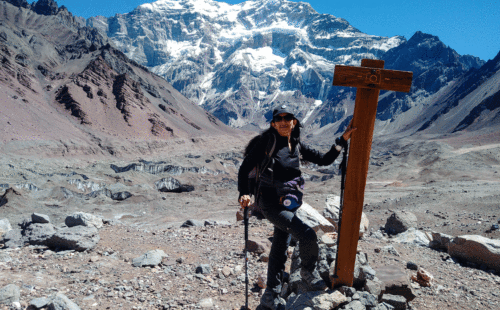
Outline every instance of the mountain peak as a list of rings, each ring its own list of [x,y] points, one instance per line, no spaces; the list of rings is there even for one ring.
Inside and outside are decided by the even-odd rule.
[[[411,44],[419,43],[423,41],[440,41],[439,37],[419,31],[418,31],[409,39],[408,43]]]

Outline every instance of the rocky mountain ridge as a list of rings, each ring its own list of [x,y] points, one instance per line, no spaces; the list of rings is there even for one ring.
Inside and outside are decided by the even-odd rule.
[[[164,80],[136,62],[130,60],[121,52],[110,45],[107,38],[95,29],[81,26],[78,18],[74,18],[64,7],[58,8],[53,0],[41,0],[28,7],[21,1],[12,1],[17,7],[8,2],[0,1],[0,57],[2,61],[0,68],[0,81],[3,100],[0,124],[5,129],[2,133],[2,151],[29,154],[31,149],[41,148],[43,154],[63,153],[107,155],[139,153],[151,153],[162,148],[211,140],[217,137],[234,136],[236,132],[223,124],[210,114],[188,100]]]

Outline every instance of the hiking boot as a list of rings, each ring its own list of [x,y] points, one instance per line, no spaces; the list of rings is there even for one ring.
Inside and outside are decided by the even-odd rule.
[[[279,310],[284,310],[286,305],[286,301],[277,294],[270,290],[266,289],[260,300],[260,305],[266,308],[266,309]]]
[[[309,291],[319,291],[323,290],[327,288],[327,286],[325,282],[321,277],[316,268],[312,271],[307,270],[303,267],[301,267],[300,274],[303,281],[306,284]]]

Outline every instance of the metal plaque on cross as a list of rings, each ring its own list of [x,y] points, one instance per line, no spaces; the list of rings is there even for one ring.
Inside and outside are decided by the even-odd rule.
[[[379,94],[380,90],[409,92],[411,87],[413,73],[404,71],[384,70],[384,60],[363,59],[360,67],[345,66],[337,65],[334,72],[333,85],[338,86],[357,87],[352,126],[357,129],[352,134],[351,138],[345,184],[341,219],[339,225],[337,255],[334,277],[332,283],[334,287],[346,285],[352,286],[359,234],[359,228],[362,214],[366,182]]]

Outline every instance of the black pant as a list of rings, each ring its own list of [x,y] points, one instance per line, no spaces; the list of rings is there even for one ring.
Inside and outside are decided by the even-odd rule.
[[[287,251],[292,234],[299,242],[300,249],[299,252],[302,267],[311,271],[314,270],[318,256],[318,249],[317,236],[314,230],[301,220],[295,213],[288,210],[279,204],[279,198],[275,195],[262,193],[259,198],[259,205],[264,215],[270,222],[274,224],[274,235],[268,264],[267,287],[277,293],[281,292],[281,283],[287,257]]]

